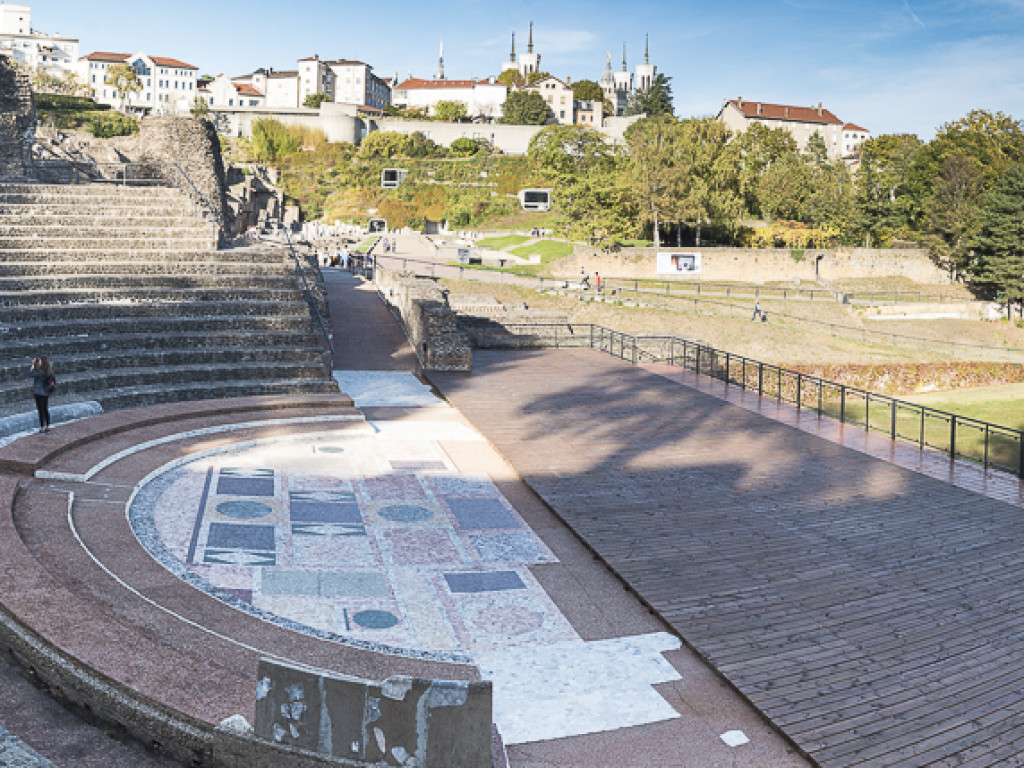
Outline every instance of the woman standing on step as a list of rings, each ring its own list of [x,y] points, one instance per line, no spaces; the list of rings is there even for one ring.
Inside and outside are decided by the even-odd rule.
[[[40,433],[50,432],[50,417],[48,405],[48,398],[53,392],[56,384],[52,367],[47,357],[34,358],[30,370],[30,374],[33,380],[33,392],[40,423]]]

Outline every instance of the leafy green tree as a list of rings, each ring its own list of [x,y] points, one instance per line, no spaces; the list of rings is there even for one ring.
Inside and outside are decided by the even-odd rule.
[[[464,119],[467,115],[467,106],[463,101],[449,100],[440,100],[435,105],[435,117],[439,120],[447,122],[458,122]]]
[[[855,202],[854,191],[854,179],[845,163],[841,160],[834,163],[827,163],[821,166],[811,166],[811,190],[804,200],[802,220],[816,228],[833,230],[840,235],[851,230],[854,219]]]
[[[820,132],[816,131],[808,138],[803,154],[806,161],[819,168],[825,165],[828,161],[828,151],[826,143]]]
[[[111,66],[107,69],[105,82],[113,87],[118,96],[122,109],[128,96],[141,91],[143,87],[142,83],[136,71],[128,63],[118,63]]]
[[[978,203],[984,184],[984,170],[976,158],[964,155],[954,154],[946,157],[939,167],[939,178],[935,181],[931,195],[925,202],[926,226],[924,241],[937,262],[950,270],[953,277],[969,269],[972,240],[978,225],[980,212]]]
[[[628,179],[629,186],[637,202],[640,219],[652,226],[654,247],[660,247],[660,226],[675,210],[679,184],[675,142],[679,139],[678,123],[671,117],[654,117],[638,121],[630,126],[625,134],[630,160]]]
[[[542,125],[546,122],[548,115],[548,105],[540,94],[535,91],[511,91],[502,107],[502,116],[499,121],[504,124],[527,125]]]
[[[984,110],[972,110],[964,118],[941,126],[929,147],[928,158],[930,162],[929,177],[935,179],[938,174],[938,167],[946,157],[956,154],[972,157],[978,161],[985,174],[987,187],[1000,178],[1003,173],[1012,163],[1024,161],[1024,131],[1020,122],[1001,112],[992,113]]]
[[[528,157],[536,162],[543,168],[564,176],[578,176],[610,167],[614,156],[614,150],[612,146],[601,133],[589,127],[570,125],[551,125],[538,132],[531,140],[528,149]]]
[[[574,178],[568,183],[559,185],[554,192],[554,200],[560,215],[561,230],[572,239],[602,240],[620,238],[630,238],[638,236],[638,211],[634,197],[617,164],[613,164],[609,167]]]
[[[602,88],[596,81],[584,79],[574,82],[572,85],[573,94],[576,101],[591,101],[602,102],[604,99],[604,93]]]
[[[206,99],[197,94],[193,100],[190,112],[195,119],[204,119],[208,117],[209,113],[209,105]]]
[[[857,227],[864,236],[866,248],[873,243],[884,245],[891,237],[911,235],[920,217],[925,190],[917,182],[916,169],[923,143],[915,136],[908,134],[889,134],[868,139],[861,147],[861,163],[857,178]]]
[[[991,191],[982,197],[978,232],[976,239],[977,248],[972,269],[975,280],[981,284],[991,286],[1006,305],[1009,317],[1015,304],[1021,307],[1024,314],[1024,163],[1013,163]]]
[[[33,90],[37,92],[61,94],[73,96],[83,96],[88,95],[89,89],[87,85],[80,81],[77,75],[71,72],[65,72],[59,76],[43,70],[39,70],[32,75]]]
[[[782,219],[804,221],[806,199],[811,195],[813,180],[812,168],[795,154],[788,154],[781,157],[764,170],[757,183],[757,197],[762,215],[767,221],[778,218]]]
[[[303,101],[303,106],[307,108],[318,109],[323,103],[332,101],[328,93],[318,92],[316,93],[308,94]]]
[[[711,222],[721,231],[734,233],[736,225],[746,211],[739,190],[740,151],[730,140],[732,132],[720,121],[710,117],[679,120],[680,138],[677,147],[677,170],[679,182],[676,193],[679,197],[674,213],[677,220],[695,227],[698,243],[702,225]]]
[[[753,214],[764,213],[758,197],[758,189],[762,175],[775,163],[784,157],[797,154],[797,144],[791,133],[783,128],[769,128],[764,123],[754,122],[742,133],[734,139],[741,155],[740,176],[740,188],[748,208]]]
[[[256,160],[262,162],[271,162],[299,151],[301,144],[299,138],[283,124],[276,120],[265,118],[261,118],[253,122],[251,130],[250,147]]]
[[[629,103],[626,110],[626,115],[670,116],[674,114],[673,100],[670,82],[671,78],[661,73],[657,73],[649,88],[639,90],[630,96]]]

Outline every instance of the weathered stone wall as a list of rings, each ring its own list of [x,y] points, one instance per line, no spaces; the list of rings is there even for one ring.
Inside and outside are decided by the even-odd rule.
[[[20,178],[25,176],[26,168],[31,160],[31,149],[34,139],[36,124],[36,116],[29,82],[27,76],[15,68],[7,57],[0,55],[0,178]]]
[[[468,341],[457,325],[457,316],[448,305],[447,292],[431,280],[416,277],[406,273],[377,269],[375,273],[375,281],[383,297],[398,313],[424,369],[443,371],[468,371],[472,369],[472,354]]]
[[[277,744],[346,759],[347,765],[465,768],[492,768],[492,684],[488,681],[439,681],[395,676],[381,683],[331,675],[307,668],[295,668],[262,658],[258,668],[259,681],[254,728],[256,735]]]
[[[812,281],[819,277],[829,281],[856,278],[904,277],[923,284],[940,285],[950,283],[949,274],[935,265],[924,249],[867,249],[863,248],[805,249],[796,260],[789,249],[760,249],[709,247],[622,248],[618,253],[607,253],[598,248],[578,246],[572,255],[556,264],[556,275],[573,278],[578,277],[583,267],[606,278],[655,278],[661,280],[688,280],[766,282],[798,279]],[[657,251],[668,252],[696,252],[701,254],[702,268],[700,273],[657,274]]]
[[[157,116],[144,119],[140,126],[137,155],[131,158],[136,161],[173,162],[180,166],[213,209],[220,227],[224,231],[227,220],[226,189],[226,176],[217,133],[209,122],[188,117]]]

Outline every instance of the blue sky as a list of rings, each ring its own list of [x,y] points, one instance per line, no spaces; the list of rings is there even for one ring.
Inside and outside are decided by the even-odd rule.
[[[516,31],[518,50],[525,50],[529,20],[535,21],[535,43],[545,69],[560,77],[598,79],[610,50],[614,67],[620,68],[624,42],[631,70],[643,55],[644,35],[649,33],[652,63],[671,77],[677,116],[714,115],[727,98],[811,106],[821,102],[841,119],[864,126],[875,133],[911,132],[929,140],[940,124],[960,118],[973,108],[999,110],[1024,120],[1024,0],[720,0],[716,2],[541,2],[483,3],[478,0],[356,3],[322,0],[288,3],[270,0],[149,3],[67,0],[22,0],[31,3],[34,28],[80,38],[82,55],[93,51],[144,52],[183,59],[210,74],[240,75],[262,66],[293,69],[297,59],[317,53],[323,58],[355,58],[369,62],[380,75],[431,77],[436,67],[439,43],[444,40],[446,71],[450,78],[495,75],[508,55],[511,32]]]

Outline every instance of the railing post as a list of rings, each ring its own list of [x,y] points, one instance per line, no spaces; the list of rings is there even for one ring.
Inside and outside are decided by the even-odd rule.
[[[589,345],[591,349],[594,347],[594,325],[591,323],[589,331]]]
[[[1018,447],[1019,451],[1018,460],[1018,476],[1024,478],[1024,433],[1018,431]]]
[[[701,345],[698,344],[696,348],[695,357],[695,373],[699,375],[700,373],[700,359]]]
[[[957,418],[956,414],[953,414],[950,421],[950,458],[955,459],[957,454],[956,451],[956,430]]]
[[[921,449],[924,449],[925,445],[925,410],[922,406],[921,412],[919,436],[919,444]]]
[[[760,398],[763,394],[763,380],[764,366],[763,362],[758,361],[758,395]]]
[[[845,423],[845,415],[846,393],[846,385],[840,385],[841,398],[840,419],[841,423]]]
[[[801,408],[802,390],[802,380],[803,376],[802,373],[798,373],[796,383],[796,406],[798,410]]]
[[[632,336],[632,364],[636,365],[638,360],[638,340],[636,336]]]
[[[989,450],[990,428],[989,424],[986,423],[985,428],[984,453],[983,468],[987,470],[989,465]]]
[[[781,403],[783,401],[782,392],[782,370],[781,366],[777,368],[777,395],[776,399]]]
[[[817,380],[818,386],[818,399],[817,414],[820,418],[823,412],[823,385],[822,379],[818,378]]]
[[[730,353],[726,352],[725,359],[725,375],[724,379],[727,385],[730,381]]]
[[[891,415],[891,424],[890,426],[891,438],[894,442],[897,438],[897,403],[895,399],[892,400]]]

